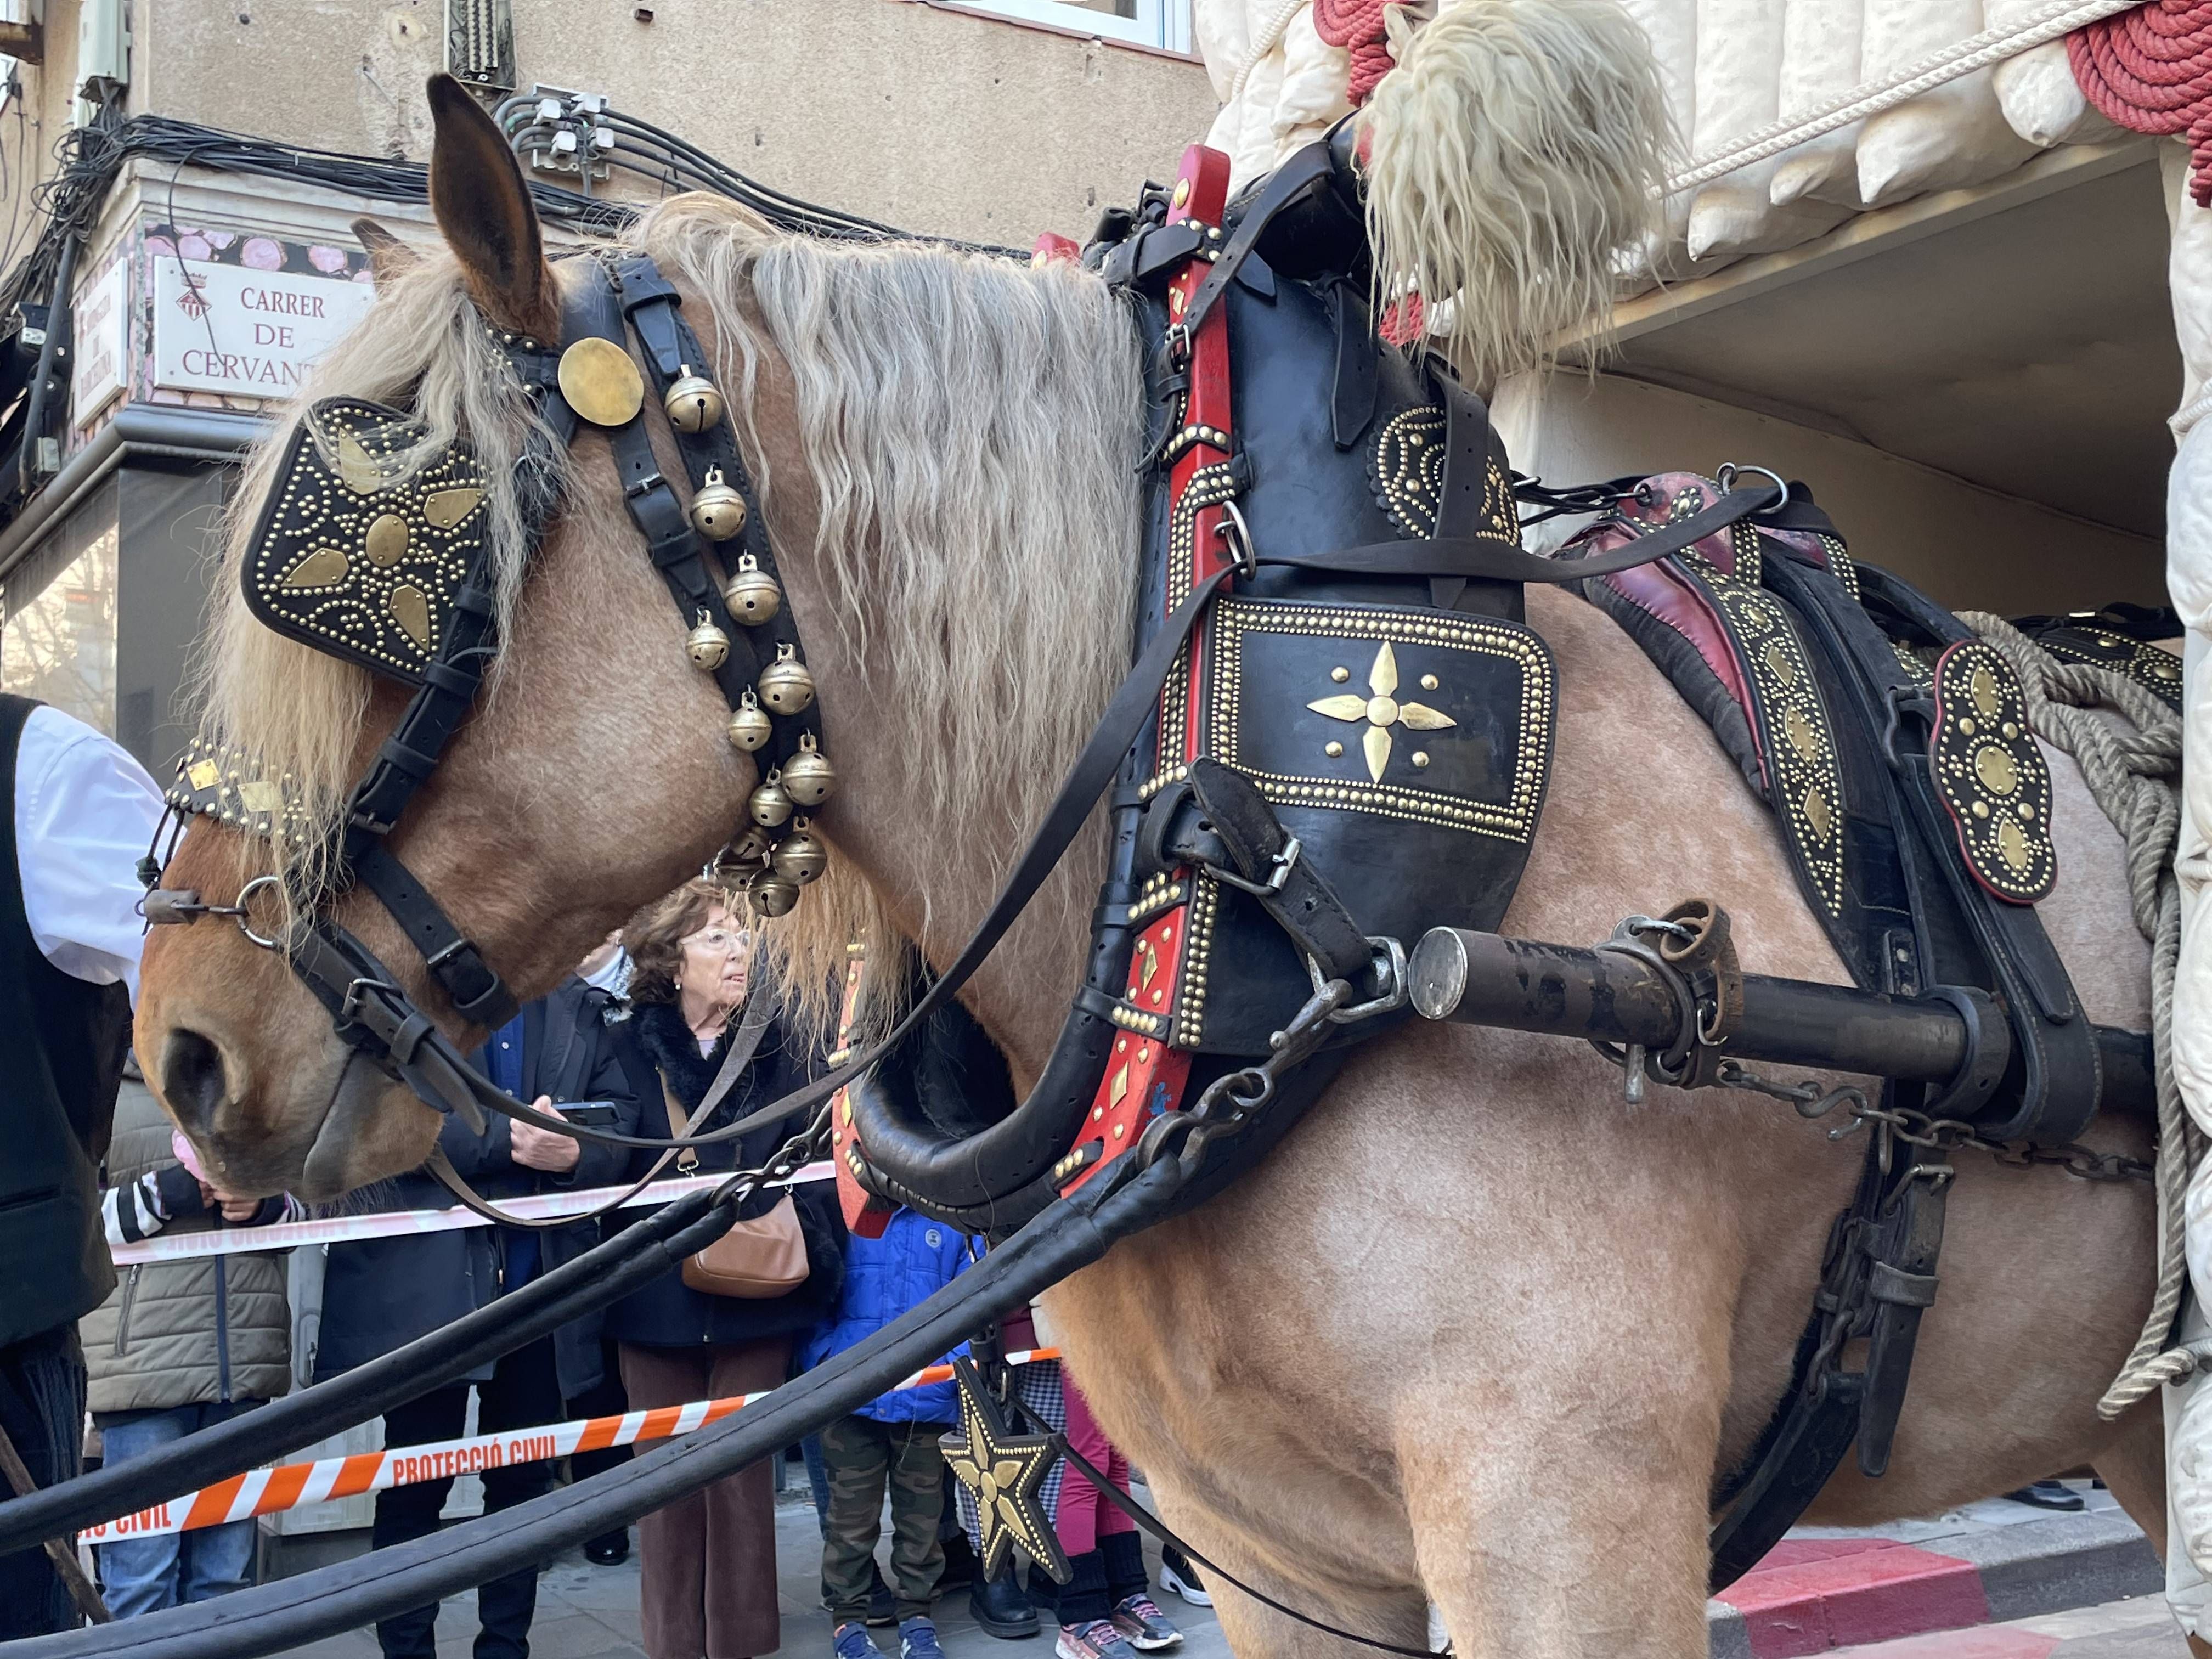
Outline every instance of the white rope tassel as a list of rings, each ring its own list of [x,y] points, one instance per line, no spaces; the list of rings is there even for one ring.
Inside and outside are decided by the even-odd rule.
[[[2159,1271],[2154,1302],[2140,1336],[2097,1408],[2108,1420],[2197,1368],[2201,1357],[2189,1347],[2170,1346],[2188,1279],[2184,1243],[2184,1199],[2190,1173],[2206,1145],[2185,1111],[2172,1060],[2172,1016],[2179,939],[2180,899],[2172,863],[2179,828],[2180,718],[2146,689],[2113,670],[2059,660],[1993,614],[1966,611],[1959,618],[2006,659],[2023,685],[2029,722],[2037,734],[2075,759],[2098,805],[2123,836],[2134,920],[2152,946],[2152,1022],[2158,1129],[2155,1170]],[[2135,729],[2126,732],[2092,711],[2100,709],[2123,716]]]

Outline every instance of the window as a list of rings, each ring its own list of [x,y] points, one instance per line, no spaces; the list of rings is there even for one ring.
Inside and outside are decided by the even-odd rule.
[[[58,533],[9,573],[0,600],[5,610],[4,629],[0,629],[0,689],[40,699],[112,736],[116,720],[118,551],[117,490],[112,479],[69,517]]]
[[[1189,0],[963,0],[975,8],[1032,21],[1095,34],[1103,38],[1186,53],[1194,51]]]

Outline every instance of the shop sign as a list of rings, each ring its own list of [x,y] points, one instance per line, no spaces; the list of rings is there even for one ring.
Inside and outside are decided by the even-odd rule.
[[[72,375],[73,423],[81,428],[94,421],[125,387],[128,356],[128,258],[118,258],[100,277],[74,296],[72,332],[76,356]]]
[[[204,391],[267,398],[293,396],[313,363],[363,315],[374,301],[370,285],[335,277],[197,261],[155,255],[155,385],[158,387]]]

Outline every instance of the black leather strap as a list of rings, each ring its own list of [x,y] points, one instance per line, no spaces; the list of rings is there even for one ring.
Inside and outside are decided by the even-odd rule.
[[[1219,256],[1194,290],[1187,307],[1170,331],[1171,342],[1179,326],[1186,341],[1194,337],[1276,216],[1316,190],[1328,188],[1336,166],[1328,143],[1316,140],[1297,150],[1275,170],[1255,198],[1244,209],[1236,229],[1224,243]]]
[[[1272,809],[1247,777],[1204,756],[1188,764],[1188,787],[1205,823],[1246,884],[1266,889],[1259,901],[1305,956],[1319,963],[1326,976],[1364,985],[1370,977],[1373,949],[1323,876],[1297,849]]]
[[[520,1006],[509,989],[404,863],[380,842],[365,849],[352,866],[356,881],[374,893],[414,945],[459,1014],[471,1024],[495,1029],[512,1019]]]

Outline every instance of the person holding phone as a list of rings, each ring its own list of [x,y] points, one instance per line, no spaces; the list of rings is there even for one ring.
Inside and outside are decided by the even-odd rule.
[[[316,1373],[319,1381],[374,1358],[479,1308],[592,1248],[601,1237],[599,1222],[544,1230],[490,1226],[330,1246]],[[545,1112],[637,1134],[641,1107],[605,991],[574,977],[495,1032],[471,1060],[503,1090]],[[599,1316],[575,1320],[453,1384],[430,1391],[385,1413],[387,1448],[447,1440],[463,1434],[470,1388],[477,1389],[481,1433],[563,1421],[566,1402],[588,1395],[604,1378]],[[494,1201],[540,1193],[612,1185],[624,1177],[628,1151],[494,1115],[480,1134],[455,1115],[443,1127],[438,1146],[468,1185]],[[529,1567],[480,1587],[475,1659],[526,1659],[538,1575]],[[448,1480],[390,1488],[377,1495],[373,1547],[405,1541],[435,1531],[452,1484]],[[375,1632],[386,1659],[435,1659],[435,1604],[380,1621]],[[495,1512],[550,1491],[554,1467],[540,1461],[488,1469],[483,1475],[486,1512]],[[380,1209],[439,1208],[454,1199],[426,1168],[374,1188]]]

